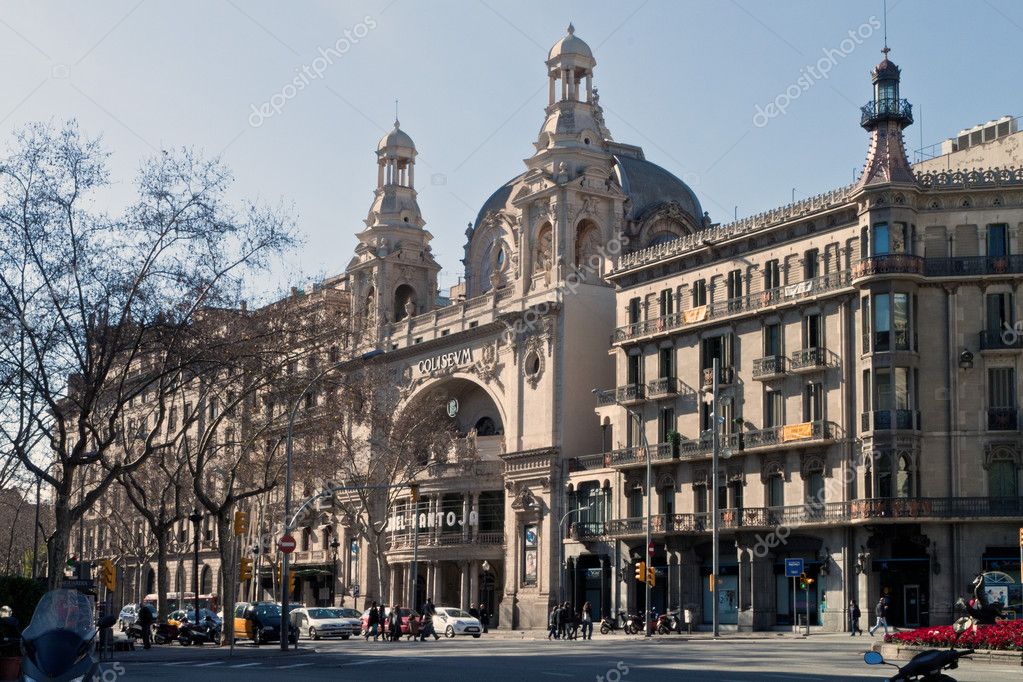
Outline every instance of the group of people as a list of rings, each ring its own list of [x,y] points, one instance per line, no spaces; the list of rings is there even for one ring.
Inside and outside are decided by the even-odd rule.
[[[403,633],[402,631],[401,606],[396,604],[388,610],[387,606],[373,601],[367,615],[367,625],[364,637],[367,641],[371,635],[376,642],[382,638],[385,641],[399,641]],[[409,618],[408,623],[408,634],[413,635],[417,626],[415,619]]]
[[[888,597],[881,596],[874,608],[876,622],[867,630],[872,637],[875,631],[882,628],[884,629],[884,635],[888,634],[888,625],[887,621],[889,608]],[[849,602],[848,612],[850,636],[854,636],[858,634],[862,636],[863,632],[859,623],[861,616],[861,610],[856,600],[854,599]]]
[[[587,600],[577,612],[569,602],[565,602],[553,605],[549,613],[548,622],[548,639],[577,639],[580,635],[581,628],[581,639],[592,639],[593,627],[592,605]]]

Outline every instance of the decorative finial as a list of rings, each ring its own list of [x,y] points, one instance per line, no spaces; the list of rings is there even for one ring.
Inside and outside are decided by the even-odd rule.
[[[398,116],[398,100],[396,97],[395,102],[395,121],[394,126],[397,130],[400,126]]]
[[[575,31],[574,25],[570,22],[570,23],[567,28],[567,33],[570,35],[574,35],[574,31]]]
[[[884,55],[884,58],[887,59],[888,54],[891,50],[890,49],[886,44],[881,51]]]
[[[887,40],[887,0],[883,0],[883,37],[884,47],[882,51],[886,60],[889,50]]]

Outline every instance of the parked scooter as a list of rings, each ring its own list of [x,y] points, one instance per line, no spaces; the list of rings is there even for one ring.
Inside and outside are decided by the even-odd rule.
[[[216,643],[219,639],[219,632],[212,620],[207,617],[202,623],[194,624],[187,620],[181,621],[178,627],[178,640],[182,646],[209,644]]]
[[[973,649],[956,650],[955,643],[963,632],[975,626],[976,622],[971,618],[961,618],[952,625],[956,636],[949,650],[934,649],[921,652],[901,667],[885,661],[880,653],[873,651],[867,652],[864,656],[864,662],[871,665],[885,664],[898,668],[898,673],[892,677],[888,678],[889,682],[909,682],[913,681],[930,682],[956,682],[954,678],[943,673],[944,670],[955,670],[958,666],[958,660],[974,653]]]
[[[674,632],[680,632],[680,620],[677,611],[670,611],[664,614],[661,614],[658,618],[656,626],[656,630],[658,634],[665,635]]]
[[[642,633],[643,631],[643,615],[636,613],[638,614],[631,614],[625,617],[625,621],[623,629],[625,633],[630,635]]]
[[[94,622],[92,603],[87,596],[75,590],[57,589],[46,593],[37,606],[29,626],[22,634],[23,668],[23,679],[44,682],[63,680],[79,680],[83,682],[93,682],[99,678],[99,665],[94,656],[97,626]],[[100,619],[99,628],[111,628],[118,621],[115,614]]]
[[[611,618],[605,617],[601,620],[599,629],[601,634],[606,635],[612,632],[616,632],[622,629],[627,622],[627,618],[624,611],[619,610],[617,614]]]

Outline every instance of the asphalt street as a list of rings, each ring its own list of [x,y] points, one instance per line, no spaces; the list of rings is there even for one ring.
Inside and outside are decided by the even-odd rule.
[[[105,666],[113,671],[102,679],[170,679],[195,678],[209,680],[394,680],[438,681],[483,680],[490,682],[530,680],[595,680],[599,682],[642,682],[674,679],[713,682],[787,681],[798,682],[866,682],[886,679],[896,669],[863,664],[862,655],[871,642],[865,637],[853,639],[842,635],[822,635],[805,640],[793,637],[700,639],[683,641],[681,637],[661,636],[645,641],[638,636],[598,635],[591,641],[520,640],[491,638],[389,643],[361,640],[307,642],[316,652],[283,655],[272,647],[241,651],[229,660],[224,650],[195,651],[176,646],[154,649]],[[953,674],[959,682],[1018,682],[1021,678],[1020,668],[968,663]]]

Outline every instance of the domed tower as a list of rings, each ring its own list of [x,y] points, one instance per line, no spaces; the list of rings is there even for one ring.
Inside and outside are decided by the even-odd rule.
[[[394,127],[379,142],[376,150],[378,171],[374,199],[365,222],[366,228],[357,235],[358,241],[353,259],[347,268],[353,297],[354,318],[360,328],[356,331],[364,344],[376,346],[380,340],[380,325],[434,309],[437,297],[437,274],[441,268],[433,257],[430,245],[432,235],[425,229],[414,186],[414,170],[417,151],[412,139],[395,119]]]
[[[863,173],[858,183],[859,188],[882,183],[915,183],[915,178],[906,154],[902,130],[913,123],[911,103],[899,97],[900,68],[888,58],[889,49],[886,45],[883,50],[884,58],[873,70],[874,99],[861,109],[861,126],[871,133],[871,141]]]

